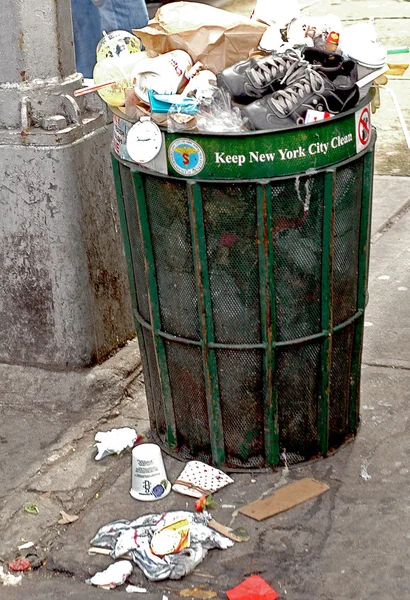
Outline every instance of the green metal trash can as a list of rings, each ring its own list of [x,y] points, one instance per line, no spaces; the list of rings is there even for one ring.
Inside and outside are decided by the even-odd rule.
[[[371,130],[369,96],[353,110],[318,123],[283,131],[236,134],[162,133],[163,143],[160,155],[145,167],[124,160],[123,136],[132,123],[116,112],[113,165],[137,331],[141,351],[152,434],[163,450],[181,459],[196,459],[229,469],[256,469],[279,465],[285,452],[288,465],[327,454],[355,435],[359,422],[360,371],[368,268],[375,132]]]

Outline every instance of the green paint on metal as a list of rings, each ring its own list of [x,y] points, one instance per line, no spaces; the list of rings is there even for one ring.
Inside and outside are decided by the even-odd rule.
[[[359,254],[357,298],[357,310],[362,312],[362,316],[355,325],[351,364],[351,377],[349,407],[349,429],[351,433],[356,433],[359,421],[359,410],[358,395],[360,383],[360,375],[364,325],[364,313],[366,301],[368,270],[370,246],[370,219],[372,200],[372,190],[373,170],[374,152],[368,152],[364,159],[363,168],[363,182],[360,227]]]
[[[359,310],[351,317],[345,321],[336,326],[333,327],[333,333],[340,331],[354,323],[363,316],[363,311]]]
[[[135,282],[129,233],[124,202],[124,197],[120,174],[120,169],[119,162],[112,155],[112,165],[119,212],[120,223],[123,239],[125,256],[126,256],[127,269],[134,317],[138,312],[136,293],[136,282]]]
[[[206,246],[201,189],[198,183],[187,183],[187,189],[189,200],[189,210],[191,227],[193,254],[200,314],[200,323],[204,373],[209,423],[211,448],[214,465],[221,466],[225,461],[225,448],[218,378],[218,369],[215,351],[209,347],[209,343],[214,343],[214,329]]]
[[[264,353],[263,362],[264,432],[265,458],[268,466],[275,466],[279,461],[279,440],[277,422],[277,402],[275,382],[275,353],[274,348],[276,331],[275,314],[274,276],[271,226],[272,222],[271,185],[257,184],[257,218],[259,273],[260,291],[261,326],[262,340],[266,348]]]
[[[208,153],[198,176],[189,175],[181,181],[180,175],[168,177],[141,169],[140,179],[134,176],[134,186],[127,185],[133,180],[124,176],[125,170],[138,171],[138,167],[120,161],[119,178],[117,164],[117,193],[125,194],[121,227],[128,226],[129,241],[127,263],[135,268],[140,256],[142,238],[145,272],[140,282],[141,264],[133,274],[134,285],[142,286],[143,296],[137,291],[136,300],[145,299],[148,290],[149,311],[145,307],[144,317],[136,312],[137,330],[153,336],[160,377],[161,389],[155,384],[154,407],[161,412],[161,432],[163,423],[162,410],[166,412],[166,423],[170,422],[165,393],[168,389],[170,405],[173,410],[172,398],[166,362],[171,359],[170,341],[185,345],[179,354],[189,360],[197,360],[198,347],[202,350],[205,382],[199,376],[201,393],[207,396],[198,411],[202,423],[209,423],[210,437],[202,439],[203,447],[193,445],[189,458],[195,458],[195,453],[203,452],[213,464],[250,469],[263,465],[278,465],[281,445],[291,452],[294,438],[296,442],[294,450],[303,456],[303,448],[298,442],[303,441],[304,427],[302,420],[295,424],[295,430],[287,433],[287,406],[277,404],[289,401],[289,411],[294,407],[285,390],[296,381],[295,369],[306,369],[306,376],[311,378],[311,395],[305,401],[313,404],[315,424],[311,428],[316,440],[309,436],[308,456],[316,455],[319,448],[323,455],[328,453],[329,425],[329,384],[331,351],[338,352],[341,378],[332,385],[348,387],[350,393],[337,394],[332,402],[343,402],[342,406],[337,405],[335,415],[332,409],[330,439],[336,443],[357,431],[360,364],[363,330],[363,318],[367,284],[371,188],[371,158],[366,155],[374,146],[374,136],[360,155],[352,157],[317,172],[305,173],[303,167],[303,150],[289,146],[292,156],[283,161],[289,166],[298,162],[297,173],[314,182],[310,211],[306,218],[309,222],[294,235],[289,217],[296,218],[292,205],[294,190],[291,184],[299,178],[279,175],[266,156],[261,160],[261,153],[278,152],[276,133],[244,134],[245,145],[251,153],[258,149],[258,161],[252,157],[254,168],[234,160],[235,144],[240,144],[239,135],[217,136],[186,135],[188,144],[194,141],[203,146],[224,136],[224,150],[212,149],[213,153],[224,152],[219,158],[219,168],[213,172]],[[240,202],[236,203],[236,187],[239,197],[246,197],[251,209],[257,208],[256,216],[245,223],[253,228],[245,233],[251,241],[258,244],[257,256],[253,260],[252,286],[256,304],[260,298],[260,312],[261,338],[251,337],[252,343],[220,343],[215,341],[214,318],[230,318],[230,311],[222,307],[217,315],[209,279],[212,272],[212,256],[219,241],[218,232],[226,230],[231,236],[230,224],[237,219]],[[161,223],[164,245],[151,247],[158,241],[156,237],[151,238],[151,226],[156,231],[158,215],[150,196],[145,197],[144,191],[149,188],[155,198],[155,193],[169,195],[169,200],[163,204],[167,223],[167,207],[173,210],[174,192],[181,206],[188,200],[190,232],[186,226],[187,215],[184,211],[185,236],[181,259],[189,258],[190,276],[195,275],[197,290],[190,287],[188,291],[195,303],[195,312],[192,318],[193,326],[180,331],[177,326],[172,332],[163,331],[158,297],[157,278],[161,259],[166,261],[167,239],[172,245],[177,239],[176,234]],[[334,205],[344,205],[340,196],[332,198],[333,194],[343,189],[343,181],[353,178],[353,185],[362,186],[362,198],[355,197],[355,202],[362,200],[360,223],[356,223],[354,239],[337,238],[337,243],[355,252],[360,241],[357,287],[349,278],[352,289],[358,292],[357,306],[353,295],[346,315],[350,317],[334,327],[332,321],[332,301],[336,307],[340,293],[335,263],[335,297],[332,293],[333,275],[332,271],[333,217]],[[290,336],[285,330],[288,324],[287,303],[293,301],[293,294],[286,294],[286,279],[280,275],[286,266],[288,280],[293,284],[294,264],[303,252],[305,241],[307,248],[314,246],[314,252],[306,253],[306,278],[310,276],[310,264],[315,265],[315,278],[310,289],[300,298],[301,308],[309,313],[309,302],[314,292],[317,310],[314,326],[303,328],[295,327]],[[258,377],[257,419],[241,429],[239,421],[233,450],[227,415],[235,415],[236,402],[248,382],[248,377]],[[231,368],[218,369],[218,362],[223,353],[230,356],[228,364],[235,365],[237,351],[238,363],[248,354],[253,355],[255,362],[232,378]],[[322,135],[328,126],[337,127],[340,136],[344,117],[336,116],[332,124],[319,125],[307,132],[319,147],[319,154],[329,157],[319,146],[327,141]],[[247,293],[246,285],[240,288],[243,281],[247,281],[245,268],[240,269],[237,264],[229,263],[242,302]],[[214,193],[216,198],[232,196],[222,217],[214,207]],[[288,220],[280,234],[276,236],[274,226],[281,215],[281,208]],[[296,143],[302,128],[287,133],[286,141]],[[223,397],[219,386],[240,390],[231,396]],[[187,448],[181,444],[174,454],[187,458]],[[270,150],[259,146],[265,135],[272,142]],[[177,134],[163,133],[169,144],[175,139],[180,140]],[[238,310],[238,329],[245,326],[246,321]],[[352,352],[341,339],[353,337]],[[166,451],[170,452],[172,447],[163,439],[158,441]],[[183,402],[193,402],[191,394],[184,391]],[[258,443],[257,457],[250,451],[256,439]],[[318,348],[322,369],[318,373],[316,353]],[[282,257],[280,253],[282,246],[289,249],[289,256]],[[199,337],[196,310],[198,305],[201,332]],[[234,233],[239,237],[246,232],[244,226]],[[267,177],[261,179],[262,168],[266,168]],[[168,302],[166,290],[160,302]],[[286,418],[279,436],[282,415]],[[322,224],[317,216],[322,209],[323,213]],[[343,336],[333,335],[342,330],[347,333]],[[352,151],[351,142],[347,141],[344,145]],[[347,117],[357,119],[357,115],[353,112]],[[258,356],[257,371],[252,371]],[[308,167],[319,166],[311,160]],[[150,367],[144,358],[144,370]],[[254,393],[248,402],[256,402]],[[147,371],[146,378],[148,387],[150,377]],[[287,204],[287,193],[289,193],[289,211]],[[303,387],[303,373],[299,378]],[[278,400],[278,392],[285,393]],[[243,308],[247,309],[249,305],[243,302]],[[314,358],[308,354],[314,349]],[[137,190],[138,204],[134,198]],[[297,221],[293,227],[300,229]],[[248,406],[245,401],[241,411]],[[364,170],[357,168],[364,163]],[[345,218],[346,227],[351,223]],[[233,159],[226,160],[228,153]],[[182,432],[177,435],[182,440]],[[193,255],[193,272],[191,251]]]
[[[329,398],[331,355],[332,327],[332,292],[331,288],[332,276],[333,237],[335,181],[336,173],[334,169],[330,169],[325,173],[324,191],[322,242],[322,262],[321,285],[321,326],[323,331],[328,333],[321,344],[321,374],[319,388],[318,425],[318,433],[321,453],[324,457],[328,451],[329,429]]]
[[[134,172],[133,176],[139,216],[139,223],[144,252],[145,268],[148,278],[148,296],[150,313],[153,330],[153,337],[159,376],[164,404],[164,408],[167,432],[167,438],[168,446],[172,449],[177,448],[177,439],[175,419],[171,387],[169,377],[166,353],[164,342],[158,332],[161,328],[161,322],[159,301],[157,287],[156,271],[149,224],[145,194],[142,178],[138,172]]]
[[[192,133],[166,133],[166,144],[169,174],[178,177],[196,177],[200,175],[201,179],[224,179],[269,178],[302,173],[312,168],[316,169],[332,165],[356,155],[358,151],[356,141],[356,116],[368,102],[368,99],[359,105],[356,109],[313,125],[286,130],[266,132],[255,132],[251,135],[204,135]]]
[[[145,343],[140,322],[136,292],[136,282],[134,272],[131,245],[131,241],[132,223],[128,223],[127,214],[125,203],[124,190],[121,179],[121,166],[118,160],[112,154],[112,164],[115,186],[117,197],[120,222],[123,238],[124,248],[126,259],[131,299],[132,303],[134,320],[141,357],[144,364],[148,364],[146,354]],[[157,419],[150,382],[146,382],[146,393],[148,409],[151,422],[156,423]],[[133,200],[136,201],[134,196]]]
[[[301,338],[286,340],[278,342],[272,341],[271,346],[274,348],[280,348],[308,344],[314,341],[324,338],[328,336],[328,331],[322,332]],[[227,344],[207,342],[210,349],[235,350],[266,350],[268,346],[267,342],[251,344]],[[181,337],[170,334],[160,330],[156,330],[157,334],[167,340],[177,343],[199,347],[203,345],[201,341]],[[341,330],[350,325],[363,315],[363,311],[357,311],[352,317],[336,326],[332,328],[333,333]],[[137,312],[137,320],[142,326],[152,332],[152,326]]]

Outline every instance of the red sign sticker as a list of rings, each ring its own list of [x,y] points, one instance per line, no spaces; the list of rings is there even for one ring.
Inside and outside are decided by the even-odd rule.
[[[370,134],[370,115],[369,110],[366,106],[362,111],[359,117],[358,124],[358,136],[360,141],[362,145],[366,145],[369,140]]]

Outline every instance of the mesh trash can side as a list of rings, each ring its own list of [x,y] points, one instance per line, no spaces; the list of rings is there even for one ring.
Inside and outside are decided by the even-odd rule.
[[[274,176],[252,179],[252,169],[244,179],[223,178],[191,176],[175,176],[171,153],[175,151],[175,135],[166,140],[169,163],[168,175],[131,165],[113,154],[113,164],[136,323],[142,358],[150,419],[154,438],[167,452],[184,459],[194,458],[230,469],[254,469],[278,465],[284,451],[290,464],[302,461],[333,451],[356,433],[359,422],[360,369],[367,279],[373,171],[374,134],[361,148],[355,138],[350,157],[319,168],[278,176],[271,165],[264,165]],[[308,130],[302,150],[320,142],[317,137],[318,126]],[[361,107],[343,117],[350,120],[358,138]],[[297,163],[289,168],[300,168],[303,157],[296,149],[291,152]],[[344,123],[332,124],[340,139],[351,139],[340,135]],[[176,137],[179,145],[198,141]],[[281,150],[287,145],[281,133]],[[210,162],[207,150],[204,162]]]

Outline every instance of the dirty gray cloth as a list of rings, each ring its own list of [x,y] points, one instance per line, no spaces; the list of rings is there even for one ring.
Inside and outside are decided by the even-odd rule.
[[[159,581],[165,579],[179,579],[190,573],[203,561],[209,550],[214,548],[225,549],[235,545],[232,541],[212,529],[207,525],[211,517],[208,512],[194,513],[187,511],[173,511],[161,514],[153,514],[142,516],[134,521],[122,520],[115,521],[101,527],[90,543],[94,546],[111,549],[111,558],[116,559],[128,553],[150,581]],[[190,522],[190,547],[179,552],[161,557],[154,555],[150,548],[151,539],[155,532],[175,522],[186,519]]]

